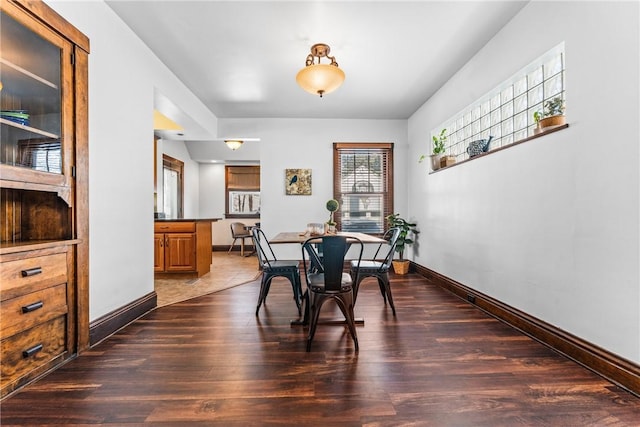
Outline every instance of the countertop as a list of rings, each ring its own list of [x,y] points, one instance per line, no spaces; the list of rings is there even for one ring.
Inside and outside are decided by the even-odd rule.
[[[222,220],[222,218],[180,218],[176,219],[164,218],[155,218],[154,221],[157,222],[200,222],[205,221],[214,222]]]

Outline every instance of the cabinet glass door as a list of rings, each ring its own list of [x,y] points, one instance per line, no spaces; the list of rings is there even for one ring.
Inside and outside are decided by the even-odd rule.
[[[62,174],[62,113],[61,68],[62,48],[42,36],[30,30],[3,12],[0,19],[0,160],[2,164],[27,168],[39,171]]]

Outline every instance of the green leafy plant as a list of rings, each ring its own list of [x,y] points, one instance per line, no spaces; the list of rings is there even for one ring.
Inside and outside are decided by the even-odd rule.
[[[338,210],[339,208],[339,203],[336,199],[331,199],[327,201],[326,206],[327,209],[330,213],[329,221],[327,223],[328,225],[335,226],[337,222],[334,222],[334,212]]]
[[[433,155],[442,154],[445,152],[445,144],[447,140],[446,128],[442,129],[439,135],[435,135],[432,137],[433,143],[433,149],[432,151]],[[422,162],[428,155],[421,155],[418,162]]]
[[[390,214],[386,218],[389,228],[395,227],[399,227],[401,231],[398,238],[395,250],[399,255],[400,260],[404,260],[403,255],[406,247],[414,243],[414,241],[411,237],[412,235],[416,235],[420,232],[415,228],[417,224],[408,222],[398,214]]]
[[[540,124],[539,123],[542,118],[542,113],[539,111],[537,111],[533,113],[533,117],[536,124]]]
[[[544,105],[543,113],[543,117],[548,117],[560,115],[564,114],[565,107],[565,103],[562,97],[557,97],[547,101]]]
[[[434,146],[433,147],[433,154],[441,154],[445,152],[445,144],[447,140],[446,129],[446,128],[441,130],[440,134],[437,136],[434,135],[432,138]]]

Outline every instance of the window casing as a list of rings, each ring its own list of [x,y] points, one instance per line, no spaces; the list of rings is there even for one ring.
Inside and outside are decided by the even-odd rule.
[[[225,216],[228,218],[259,218],[260,214],[260,166],[225,166],[225,191],[226,195],[225,208]]]
[[[339,230],[344,231],[364,232],[370,234],[383,234],[387,228],[386,217],[393,213],[393,143],[334,143],[334,197],[341,205],[334,219]]]
[[[163,209],[164,217],[174,219],[179,218],[183,218],[184,212],[184,162],[164,154],[163,155]]]
[[[469,158],[466,150],[471,141],[493,137],[489,149],[495,149],[509,145],[533,135],[536,125],[533,115],[536,111],[542,112],[544,103],[559,96],[565,99],[565,64],[564,43],[561,43],[527,66],[477,101],[432,131],[432,136],[437,136],[442,129],[447,129],[448,140],[445,146],[445,154],[456,156],[456,162],[460,162]]]

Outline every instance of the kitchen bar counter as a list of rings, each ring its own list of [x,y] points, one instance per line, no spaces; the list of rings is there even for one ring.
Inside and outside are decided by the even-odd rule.
[[[210,272],[212,253],[212,223],[221,219],[217,218],[204,218],[202,219],[156,219],[154,223],[154,272],[156,278],[181,276],[190,277],[199,277]]]
[[[222,218],[197,218],[199,219],[191,218],[180,218],[176,219],[166,218],[155,218],[154,221],[157,222],[184,222],[203,221],[216,222],[222,220]]]

